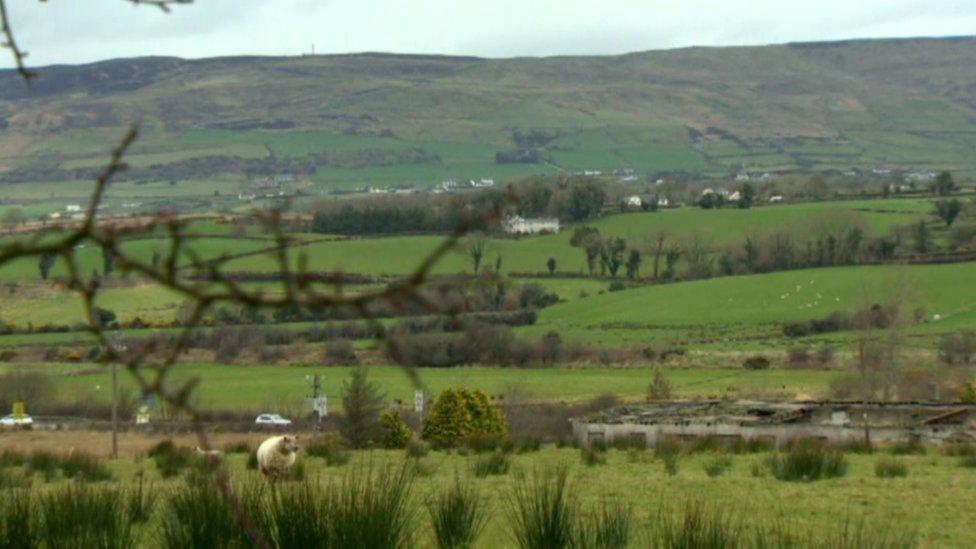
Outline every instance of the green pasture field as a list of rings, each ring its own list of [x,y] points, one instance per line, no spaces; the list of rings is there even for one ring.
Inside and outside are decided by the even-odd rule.
[[[0,305],[0,317],[6,323],[21,327],[30,324],[36,326],[51,325],[72,325],[86,322],[82,300],[75,294],[50,286],[32,285],[19,288],[14,296],[7,296]],[[177,292],[153,283],[139,282],[129,286],[107,289],[98,293],[97,306],[114,311],[119,321],[125,323],[137,317],[148,323],[172,322],[185,298]],[[82,334],[75,334],[79,339]]]
[[[204,260],[217,258],[222,255],[230,255],[267,248],[272,244],[266,241],[260,240],[217,238],[196,238],[187,240],[185,246],[188,251],[183,253],[180,261],[187,262],[191,260],[190,250],[200,258]],[[122,247],[136,258],[147,263],[151,261],[154,251],[159,251],[164,258],[171,243],[170,238],[161,237],[125,241]],[[6,281],[27,280],[40,280],[37,257],[15,260],[0,267],[0,280]],[[82,245],[74,250],[81,274],[87,275],[96,270],[102,275],[104,264],[101,249],[90,245]],[[50,279],[67,275],[67,268],[62,259],[58,258],[49,274]]]
[[[666,229],[679,242],[693,235],[699,235],[710,245],[740,244],[748,234],[761,235],[773,229],[784,229],[801,238],[822,223],[831,223],[834,216],[852,216],[863,221],[869,234],[883,234],[897,226],[927,217],[931,206],[926,199],[843,201],[760,207],[745,210],[733,209],[709,210],[687,207],[648,213],[633,213],[607,216],[585,224],[600,229],[602,234],[624,237],[630,246],[645,249],[649,247],[655,232]],[[294,252],[308,254],[310,269],[370,274],[406,274],[443,240],[438,236],[392,236],[313,244]],[[486,265],[492,265],[499,254],[502,258],[502,272],[545,272],[547,258],[557,259],[557,270],[581,273],[586,271],[585,253],[568,245],[573,230],[568,227],[558,234],[518,239],[491,239],[486,254]],[[471,272],[471,264],[462,244],[456,252],[448,255],[433,268],[436,273]],[[265,272],[277,268],[269,256],[256,255],[232,261],[227,269],[236,271]],[[649,268],[649,261],[645,254],[644,272]]]
[[[0,318],[4,323],[19,327],[53,325],[72,325],[85,322],[83,304],[78,296],[53,283],[19,279],[14,290],[0,290],[3,297],[0,307]],[[116,313],[118,321],[123,324],[138,318],[150,324],[168,323],[174,320],[185,300],[185,296],[178,292],[141,279],[117,282],[110,279],[98,294],[97,305]],[[608,283],[602,280],[575,278],[544,278],[512,279],[512,285],[538,284],[567,301],[606,291]],[[267,295],[280,295],[284,290],[279,282],[248,282],[239,284],[243,289],[253,292],[260,291]],[[353,294],[377,287],[358,285],[345,285],[342,291]],[[0,345],[7,341],[8,336],[0,336]],[[77,334],[72,339],[83,339]]]
[[[898,266],[863,266],[796,270],[757,275],[725,277],[706,280],[643,287],[596,295],[543,309],[535,325],[521,329],[525,334],[540,334],[554,329],[569,339],[605,345],[639,345],[662,339],[696,339],[730,347],[753,346],[765,339],[782,344],[781,323],[825,317],[834,311],[853,312],[901,296],[902,310],[909,318],[917,308],[923,312],[923,325],[907,328],[908,333],[920,330],[932,333],[976,328],[976,296],[971,283],[976,279],[976,262],[944,265]]]
[[[522,369],[489,367],[423,368],[416,371],[424,388],[434,396],[446,388],[465,387],[479,389],[496,399],[535,402],[581,402],[600,395],[611,394],[623,399],[641,401],[653,376],[653,368],[592,366],[575,368],[536,368]],[[191,378],[198,377],[201,382],[194,392],[194,402],[200,409],[265,411],[299,415],[310,387],[308,376],[319,374],[324,375],[324,391],[329,400],[329,410],[341,411],[341,387],[349,377],[352,367],[301,366],[272,365],[253,366],[203,364],[178,364],[172,372],[168,382],[174,388]],[[838,372],[805,370],[684,369],[663,368],[677,396],[685,397],[765,396],[787,398],[823,394]],[[88,364],[0,365],[0,371],[26,367],[34,371],[54,373],[57,392],[67,400],[105,403],[109,402],[110,372],[106,367]],[[390,401],[411,402],[416,388],[406,370],[400,367],[370,365],[368,369],[369,379],[377,383]],[[122,373],[119,378],[122,389],[134,395],[135,384],[127,374]]]
[[[623,504],[631,510],[630,547],[644,547],[659,517],[679,516],[684,507],[698,503],[724,512],[726,520],[742,524],[748,534],[753,527],[778,528],[808,541],[815,539],[842,539],[845,529],[853,537],[858,531],[870,541],[885,537],[923,547],[962,547],[976,545],[976,521],[970,511],[976,500],[976,493],[970,488],[976,480],[976,470],[959,466],[959,458],[941,456],[931,449],[927,454],[895,457],[908,468],[906,478],[876,478],[874,467],[879,459],[893,459],[885,454],[846,454],[847,471],[844,477],[808,482],[777,481],[765,470],[769,452],[728,456],[731,464],[723,474],[710,478],[704,467],[720,455],[712,451],[678,456],[676,474],[666,474],[663,462],[650,451],[607,450],[604,465],[586,466],[581,462],[579,450],[545,445],[538,451],[513,454],[509,473],[478,478],[473,473],[474,463],[484,455],[434,451],[414,462],[405,457],[403,450],[369,450],[352,452],[351,461],[344,466],[328,466],[323,458],[298,453],[307,478],[313,483],[342,482],[347,476],[408,467],[412,479],[408,503],[417,547],[435,547],[425,503],[445,491],[460,477],[485,500],[489,520],[474,547],[517,547],[512,531],[511,498],[517,478],[559,468],[567,469],[571,499],[587,515],[608,504]],[[138,477],[149,481],[159,496],[184,481],[181,477],[163,479],[151,459],[122,459],[104,461],[114,478],[108,483],[132,484]],[[263,481],[258,472],[246,469],[246,454],[227,454],[225,459],[234,487]],[[151,528],[164,510],[165,497],[159,497],[149,524],[138,529],[144,542],[152,537]],[[41,490],[44,485],[39,475],[34,475],[34,490]],[[56,477],[51,486],[63,482]]]

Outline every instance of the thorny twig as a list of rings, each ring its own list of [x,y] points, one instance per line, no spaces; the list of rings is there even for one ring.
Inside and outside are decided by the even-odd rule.
[[[28,52],[20,48],[15,40],[6,5],[5,0],[0,0],[0,34],[4,40],[0,43],[0,47],[10,49],[15,65],[15,70],[29,86],[39,75],[37,71],[27,68],[24,59],[28,56]],[[165,13],[169,13],[172,5],[185,5],[192,4],[195,0],[122,0],[135,6],[144,5],[156,7]],[[39,0],[43,3],[47,0]]]
[[[16,70],[29,86],[33,79],[39,75],[34,71],[27,68],[24,61],[29,53],[19,48],[14,37],[7,10],[5,0],[0,0],[0,33],[2,33],[3,39],[1,46],[10,50],[14,60]]]
[[[19,259],[49,255],[60,257],[67,268],[66,286],[81,298],[87,320],[86,329],[104,350],[104,360],[122,363],[144,396],[152,395],[190,417],[201,448],[211,450],[202,413],[192,404],[191,397],[200,379],[192,378],[174,388],[167,383],[170,374],[209,310],[217,304],[237,304],[248,308],[321,310],[345,308],[355,311],[371,326],[377,337],[388,341],[391,357],[401,355],[395,341],[386,337],[386,328],[371,314],[370,305],[379,301],[401,306],[407,302],[419,303],[435,313],[439,308],[419,291],[436,263],[453,249],[471,225],[465,220],[405,278],[381,289],[349,295],[342,291],[341,278],[328,286],[334,291],[321,291],[309,282],[307,256],[301,252],[294,269],[288,253],[290,241],[282,227],[280,210],[273,210],[258,217],[276,241],[275,256],[283,290],[281,295],[266,295],[259,290],[248,291],[220,269],[229,258],[201,261],[192,248],[186,246],[183,221],[175,217],[161,214],[141,223],[120,226],[98,221],[98,212],[112,179],[127,168],[123,157],[139,136],[138,125],[133,124],[112,150],[108,164],[95,180],[95,186],[81,222],[71,227],[45,227],[26,238],[17,238],[0,247],[0,267]],[[83,244],[98,246],[113,257],[119,271],[141,276],[181,295],[191,304],[192,311],[184,321],[182,329],[166,351],[160,354],[151,344],[137,350],[121,350],[115,334],[104,326],[97,303],[101,282],[98,276],[85,277],[75,252]],[[123,245],[125,239],[162,230],[171,244],[160,262],[147,263],[128,252]],[[215,468],[213,482],[231,506],[236,518],[256,547],[268,546],[244,512],[232,489],[226,468]],[[18,73],[29,84],[38,74],[27,68],[23,61],[27,54],[17,46],[12,33],[4,0],[0,0],[0,16],[5,47],[11,49]],[[191,4],[193,0],[123,0],[135,5],[151,5],[168,13],[170,5]],[[415,385],[422,386],[415,369],[406,368],[407,373]],[[188,275],[180,262],[185,257],[191,259]],[[493,220],[499,213],[493,209],[487,216]]]
[[[156,7],[167,13],[171,12],[170,6],[180,4],[191,4],[195,0],[124,0],[134,5],[147,5]]]
[[[395,340],[386,337],[386,329],[371,311],[370,305],[381,302],[401,307],[408,303],[420,304],[432,312],[440,312],[439,307],[420,291],[438,261],[453,250],[468,231],[470,224],[466,219],[420,262],[411,274],[380,289],[351,294],[343,293],[341,277],[321,288],[311,284],[306,255],[302,252],[295,262],[289,257],[290,241],[283,228],[280,209],[259,214],[258,219],[271,233],[276,244],[273,254],[282,286],[280,295],[267,295],[259,289],[248,291],[221,270],[228,257],[203,262],[187,244],[183,221],[173,216],[159,215],[136,225],[117,226],[98,219],[98,212],[114,176],[126,169],[125,154],[139,136],[138,126],[133,124],[113,149],[107,165],[96,179],[94,188],[81,222],[73,226],[45,228],[28,238],[17,238],[0,247],[0,268],[15,260],[48,254],[61,257],[67,269],[66,286],[81,298],[87,321],[85,328],[104,351],[104,360],[122,363],[144,396],[152,395],[190,418],[202,449],[211,450],[202,412],[193,405],[191,397],[200,379],[193,378],[172,388],[167,381],[181,355],[185,351],[208,311],[218,304],[236,304],[247,308],[277,310],[294,308],[315,311],[345,308],[356,312],[372,329],[378,339],[386,341],[391,355],[395,358],[401,354]],[[192,307],[178,334],[161,353],[150,345],[138,350],[120,350],[115,334],[103,324],[97,304],[101,281],[97,275],[87,276],[82,272],[76,252],[80,245],[94,245],[112,256],[117,269],[122,273],[138,275],[182,295]],[[126,239],[164,230],[170,245],[161,261],[149,263],[133,255],[124,245]],[[266,545],[245,515],[234,494],[226,470],[216,470],[214,476],[215,484],[232,506],[238,520],[256,545]],[[415,386],[422,387],[415,368],[405,368]],[[490,222],[498,217],[497,208],[487,213]],[[181,258],[191,260],[188,267],[181,265]]]

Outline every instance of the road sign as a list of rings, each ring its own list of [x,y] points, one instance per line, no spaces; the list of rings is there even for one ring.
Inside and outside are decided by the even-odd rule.
[[[24,419],[25,415],[25,403],[21,401],[13,403],[11,412],[14,419],[19,420]]]
[[[422,413],[424,408],[424,395],[422,390],[418,389],[419,390],[415,390],[414,397],[414,409],[416,413]]]
[[[150,423],[150,412],[149,407],[144,405],[139,407],[136,417],[136,425],[142,425]]]
[[[314,399],[314,409],[319,418],[328,416],[327,405],[327,397],[324,395],[320,395]]]

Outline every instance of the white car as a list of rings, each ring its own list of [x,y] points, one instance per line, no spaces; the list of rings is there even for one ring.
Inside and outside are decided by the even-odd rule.
[[[255,420],[255,424],[261,425],[284,426],[291,425],[292,421],[283,417],[278,414],[260,414]]]
[[[33,420],[31,416],[25,414],[19,417],[15,417],[14,415],[7,415],[1,418],[0,419],[0,427],[27,428],[33,426]]]

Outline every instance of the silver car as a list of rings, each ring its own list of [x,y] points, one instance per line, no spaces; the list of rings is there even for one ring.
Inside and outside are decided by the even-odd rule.
[[[33,426],[33,420],[31,416],[24,414],[18,417],[11,414],[0,418],[0,427],[17,428],[29,428]]]
[[[292,421],[283,417],[278,414],[260,414],[255,420],[255,424],[261,425],[282,426],[292,425]]]

